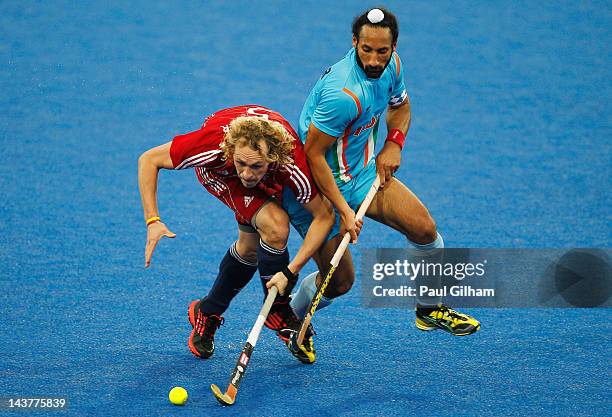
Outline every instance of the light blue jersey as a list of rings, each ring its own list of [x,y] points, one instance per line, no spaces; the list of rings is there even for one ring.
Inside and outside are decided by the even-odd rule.
[[[379,79],[368,78],[356,62],[356,52],[353,47],[343,59],[326,70],[314,87],[306,101],[299,119],[298,134],[304,143],[310,123],[326,134],[337,138],[336,143],[326,152],[326,159],[339,186],[349,182],[363,171],[373,159],[377,138],[379,120],[388,105],[399,106],[408,98],[403,79],[403,67],[399,57],[394,51],[389,64]]]
[[[399,106],[408,98],[403,80],[403,68],[398,55],[394,51],[389,64],[379,79],[369,79],[356,62],[354,47],[343,59],[325,71],[309,95],[301,113],[298,128],[298,134],[304,144],[310,123],[325,133],[337,138],[336,143],[327,150],[326,157],[339,189],[349,206],[354,210],[361,204],[376,176],[374,153],[376,144],[379,121],[387,106]],[[283,201],[283,206],[289,215],[291,222],[298,232],[304,237],[312,221],[312,215],[288,195]],[[336,222],[328,238],[339,233],[339,217],[336,215]]]

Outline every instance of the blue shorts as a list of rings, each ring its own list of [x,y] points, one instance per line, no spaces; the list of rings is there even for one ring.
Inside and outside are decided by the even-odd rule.
[[[337,186],[351,208],[356,211],[365,198],[376,176],[376,166],[375,161],[373,158],[366,168],[350,181]],[[293,226],[303,238],[306,234],[312,222],[312,216],[301,204],[297,202],[291,190],[286,186],[283,192],[283,208],[289,214],[290,221]],[[336,213],[336,221],[327,239],[330,239],[339,233],[339,217]]]

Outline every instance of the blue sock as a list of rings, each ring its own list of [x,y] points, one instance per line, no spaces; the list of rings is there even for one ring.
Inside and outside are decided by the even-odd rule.
[[[289,264],[289,253],[286,247],[282,249],[275,249],[264,242],[260,239],[257,251],[258,266],[262,285],[265,296],[269,293],[266,284],[277,272],[281,271],[281,269]],[[284,296],[278,295],[276,299],[279,300],[287,300],[290,291],[286,291]]]
[[[442,261],[444,245],[443,237],[437,232],[437,239],[428,244],[418,244],[409,240],[409,244],[413,247],[409,250],[415,256],[415,262],[419,262],[422,260],[429,263],[437,263]],[[418,306],[429,308],[435,307],[442,302],[442,297],[438,296],[418,295],[416,299]],[[425,285],[431,289],[437,289],[441,288],[441,277],[428,277],[426,278],[420,276],[416,278],[416,286]]]
[[[316,282],[317,270],[303,279],[297,291],[293,294],[292,299],[290,304],[296,315],[301,319],[304,317],[309,304],[317,290]],[[320,301],[317,307],[317,311],[328,306],[332,303],[333,299],[323,296]]]
[[[201,301],[200,308],[203,314],[216,314],[221,315],[228,307],[231,301],[251,279],[257,269],[257,263],[250,262],[240,257],[235,248],[236,242],[233,243],[220,263],[218,275],[213,285],[208,294]]]

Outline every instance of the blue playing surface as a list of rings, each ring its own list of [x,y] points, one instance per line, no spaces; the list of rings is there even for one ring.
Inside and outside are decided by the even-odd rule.
[[[423,334],[414,328],[414,312],[398,309],[367,309],[360,306],[359,285],[315,318],[318,362],[310,367],[299,364],[269,330],[263,332],[233,408],[220,408],[207,388],[213,381],[224,388],[262,300],[256,278],[228,309],[213,358],[204,362],[191,356],[186,343],[190,329],[186,313],[189,302],[206,294],[215,276],[218,262],[236,236],[233,214],[201,187],[192,172],[162,172],[159,183],[160,215],[178,238],[161,242],[149,270],[143,269],[145,231],[137,185],[137,158],[143,151],[199,127],[205,115],[224,107],[255,102],[276,109],[295,123],[309,90],[324,69],[342,57],[351,45],[350,20],[370,4],[359,2],[157,2],[35,2],[3,1],[0,5],[0,128],[3,152],[0,167],[0,397],[68,396],[70,415],[343,416],[612,415],[611,323],[608,309],[471,309],[483,324],[480,333],[460,339],[441,332]],[[423,200],[435,218],[448,247],[611,247],[611,140],[611,2],[484,2],[386,2],[402,23],[398,47],[412,104],[412,125],[398,176]],[[362,247],[402,247],[402,238],[394,231],[369,221],[354,252],[357,266]],[[183,409],[168,403],[168,389],[179,384],[191,393]],[[289,245],[295,253],[300,241],[294,232]]]

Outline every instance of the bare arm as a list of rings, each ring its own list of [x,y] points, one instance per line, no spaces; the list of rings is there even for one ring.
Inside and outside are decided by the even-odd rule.
[[[138,173],[139,187],[145,220],[159,215],[156,196],[157,190],[158,173],[160,169],[174,169],[173,164],[169,153],[171,142],[167,143],[151,149],[142,154],[138,161]],[[145,267],[149,267],[151,257],[158,242],[163,236],[174,238],[176,235],[169,230],[160,220],[147,226],[147,242],[145,250]]]
[[[401,149],[399,145],[393,142],[387,141],[378,155],[376,161],[377,167],[377,171],[381,176],[381,189],[384,185],[384,183],[390,179],[399,167],[401,162]],[[388,130],[397,129],[401,130],[405,134],[407,134],[411,120],[411,115],[409,98],[407,98],[399,107],[388,107],[386,119]]]
[[[323,132],[311,124],[309,128],[305,145],[305,151],[308,163],[315,182],[322,194],[328,198],[336,208],[341,218],[341,235],[348,231],[351,236],[351,242],[356,243],[359,228],[355,221],[355,214],[346,201],[338,188],[330,168],[325,158],[325,154],[328,148],[336,142],[336,138]]]
[[[301,246],[293,259],[288,266],[291,271],[297,274],[323,244],[335,221],[335,214],[332,206],[325,196],[317,196],[304,206],[313,216],[313,220],[308,230]]]
[[[399,129],[406,135],[410,127],[411,119],[411,111],[410,102],[407,96],[405,100],[400,106],[394,107],[388,106],[386,121],[388,129],[390,130],[394,128]]]
[[[313,220],[309,228],[301,246],[293,259],[288,265],[288,269],[292,272],[297,275],[308,261],[324,243],[335,221],[335,213],[331,204],[324,196],[318,195],[304,206],[313,216]],[[266,283],[267,289],[276,286],[283,296],[289,282],[282,272],[278,272]]]

